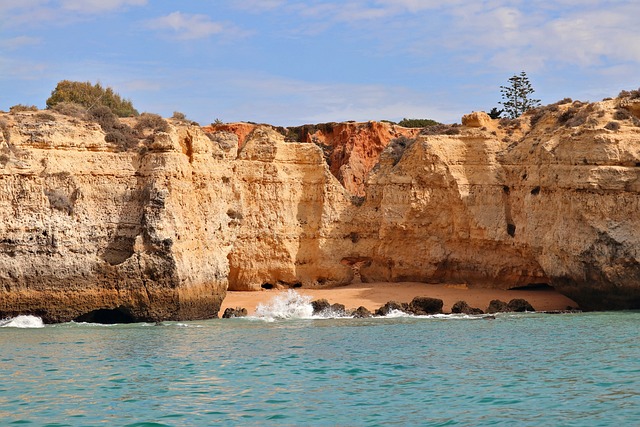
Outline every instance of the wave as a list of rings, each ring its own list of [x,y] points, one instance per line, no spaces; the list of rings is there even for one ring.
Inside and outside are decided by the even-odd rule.
[[[254,319],[272,322],[278,320],[309,319],[320,319],[353,318],[353,316],[342,313],[335,313],[329,310],[320,314],[314,314],[313,307],[311,303],[312,297],[302,295],[293,290],[289,290],[277,295],[269,302],[265,304],[258,304],[254,315],[247,317],[250,319]],[[424,319],[461,320],[463,319],[474,320],[486,318],[495,318],[495,316],[487,315],[449,314],[416,315],[397,310],[392,310],[385,316],[376,316],[371,319],[403,319],[401,318]]]
[[[269,303],[257,305],[254,317],[263,320],[270,321],[286,319],[309,319],[313,318],[313,308],[311,304],[311,297],[302,295],[290,289],[288,292],[276,296]]]
[[[30,315],[20,315],[15,317],[6,319],[0,320],[0,327],[28,328],[43,328],[44,324],[41,318],[36,316]]]

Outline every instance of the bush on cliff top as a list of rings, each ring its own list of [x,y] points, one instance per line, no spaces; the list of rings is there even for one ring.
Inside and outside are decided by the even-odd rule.
[[[618,95],[619,98],[625,98],[636,99],[640,98],[640,88],[637,90],[633,90],[629,91],[625,90],[622,90]]]
[[[105,88],[98,83],[94,85],[89,82],[80,82],[64,80],[59,82],[46,102],[47,108],[52,108],[56,105],[63,102],[79,104],[90,110],[99,106],[107,106],[117,117],[125,117],[138,116],[138,112],[133,106],[130,100],[123,99],[109,87]]]
[[[169,130],[169,126],[167,122],[160,115],[152,113],[147,113],[145,112],[140,115],[135,126],[135,130],[141,133],[145,130],[150,130],[156,132],[166,132]]]
[[[105,133],[105,141],[113,143],[121,150],[128,150],[134,148],[138,145],[139,141],[135,131],[129,126],[120,122],[115,114],[106,106],[99,106],[89,110],[87,115],[89,120],[91,120],[99,124]]]
[[[410,128],[423,128],[431,126],[439,125],[440,123],[434,120],[430,119],[412,119],[404,118],[397,124],[400,126]]]

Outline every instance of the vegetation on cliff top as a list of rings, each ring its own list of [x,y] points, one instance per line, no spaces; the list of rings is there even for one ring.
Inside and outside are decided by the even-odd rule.
[[[94,85],[89,82],[81,82],[64,80],[59,82],[46,102],[47,108],[52,108],[58,104],[63,103],[72,103],[80,105],[90,110],[102,106],[108,107],[117,117],[130,117],[139,115],[138,111],[134,108],[131,101],[123,98],[109,87],[104,88],[99,82]]]
[[[440,125],[441,123],[431,119],[416,119],[404,118],[396,124],[403,127],[412,128],[423,128],[431,126]]]
[[[512,119],[518,117],[527,111],[540,105],[540,100],[529,97],[535,92],[525,72],[523,70],[519,75],[515,75],[509,78],[509,85],[505,86],[500,86],[503,101],[499,102],[504,106],[504,112]]]

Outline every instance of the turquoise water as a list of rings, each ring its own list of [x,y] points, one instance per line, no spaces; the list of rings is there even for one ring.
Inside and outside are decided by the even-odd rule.
[[[71,323],[29,329],[5,323],[0,332],[0,425],[71,426],[209,426],[213,425],[286,426],[424,425],[429,426],[577,426],[636,425],[640,422],[640,312],[549,315],[545,314],[501,314],[494,320],[464,317],[352,319],[291,319],[281,320],[235,319],[195,322],[104,326]],[[36,319],[23,319],[23,326],[39,326]]]

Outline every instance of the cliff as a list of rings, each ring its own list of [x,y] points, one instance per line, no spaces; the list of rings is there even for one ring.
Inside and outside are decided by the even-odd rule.
[[[57,114],[24,112],[0,115],[3,130],[0,147],[0,317],[28,313],[43,316],[47,322],[95,318],[106,313],[134,320],[214,318],[226,291],[348,283],[353,280],[382,281],[465,282],[471,287],[511,288],[544,283],[571,297],[585,309],[640,308],[640,166],[640,110],[638,100],[623,98],[589,104],[561,103],[537,109],[516,120],[491,120],[482,112],[463,117],[463,125],[412,130],[385,123],[346,123],[295,129],[295,138],[267,126],[221,130],[171,122],[168,132],[147,133],[132,150],[107,141],[99,125]]]

